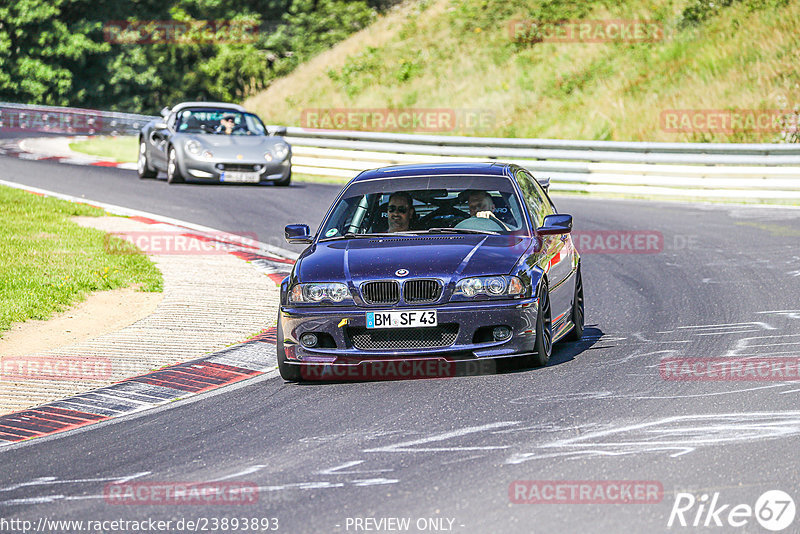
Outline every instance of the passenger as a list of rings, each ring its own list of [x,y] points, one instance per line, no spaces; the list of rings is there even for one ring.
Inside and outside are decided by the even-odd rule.
[[[410,230],[411,221],[416,217],[412,198],[407,192],[395,192],[390,196],[387,209],[388,215],[388,232],[401,232]]]

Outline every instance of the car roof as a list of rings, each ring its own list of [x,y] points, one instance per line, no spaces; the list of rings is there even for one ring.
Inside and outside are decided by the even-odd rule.
[[[453,174],[470,175],[486,175],[509,176],[510,163],[479,162],[477,163],[454,163],[397,165],[364,171],[352,180],[356,182],[377,179],[424,176],[429,175],[449,175]]]
[[[220,108],[229,109],[237,111],[246,112],[245,108],[237,104],[221,102],[182,102],[170,109],[170,112],[176,112],[188,108]]]

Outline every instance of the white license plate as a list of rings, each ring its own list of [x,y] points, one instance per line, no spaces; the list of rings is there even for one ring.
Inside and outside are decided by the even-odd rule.
[[[400,328],[423,327],[432,327],[437,326],[437,314],[436,310],[410,310],[406,311],[384,311],[366,312],[366,325],[368,329],[377,328]]]
[[[221,173],[220,181],[227,182],[239,182],[256,183],[260,181],[260,174],[256,172],[244,172],[226,171]]]

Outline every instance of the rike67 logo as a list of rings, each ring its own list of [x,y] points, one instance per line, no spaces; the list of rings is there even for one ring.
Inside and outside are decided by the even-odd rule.
[[[764,529],[774,532],[782,531],[793,524],[796,513],[795,503],[791,496],[780,490],[768,490],[755,500],[755,505],[722,503],[719,491],[710,496],[704,493],[698,497],[691,493],[677,493],[667,524],[668,528],[677,527],[743,527],[751,523],[753,518]]]

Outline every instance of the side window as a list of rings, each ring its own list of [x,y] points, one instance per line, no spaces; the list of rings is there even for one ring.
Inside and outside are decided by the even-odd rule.
[[[533,176],[529,175],[531,181],[539,196],[542,200],[543,208],[543,215],[542,217],[556,213],[555,207],[547,194],[536,179]]]
[[[553,210],[542,189],[532,176],[525,171],[519,170],[516,174],[517,181],[523,194],[523,199],[528,208],[534,227],[538,227],[542,225],[545,216],[553,213]]]

